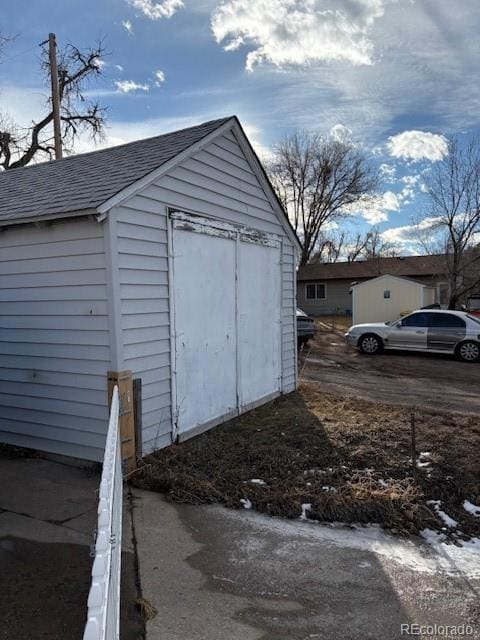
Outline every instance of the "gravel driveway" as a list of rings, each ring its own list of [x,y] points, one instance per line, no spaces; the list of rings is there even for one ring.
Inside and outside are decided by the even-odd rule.
[[[345,344],[342,330],[336,331],[317,325],[317,334],[300,355],[300,364],[303,378],[321,383],[323,390],[364,399],[414,407],[424,407],[440,410],[467,413],[478,413],[480,409],[480,363],[472,364],[462,363],[447,355],[399,352],[389,352],[374,356],[363,355]]]

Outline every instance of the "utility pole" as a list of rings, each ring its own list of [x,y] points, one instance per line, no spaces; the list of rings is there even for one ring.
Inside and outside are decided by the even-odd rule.
[[[54,131],[54,137],[55,155],[56,159],[61,159],[63,154],[62,151],[61,128],[60,115],[60,102],[58,76],[58,71],[56,53],[56,41],[55,34],[50,33],[48,38],[49,50],[49,59],[51,83],[52,95],[53,121]]]

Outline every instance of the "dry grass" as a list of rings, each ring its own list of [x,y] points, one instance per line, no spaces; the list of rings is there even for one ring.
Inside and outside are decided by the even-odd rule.
[[[151,620],[157,616],[158,612],[156,608],[152,605],[150,601],[142,597],[138,597],[135,601],[135,605],[141,616],[144,621],[147,622]]]
[[[299,517],[304,503],[311,503],[308,518],[329,522],[334,521],[367,523],[376,522],[399,534],[415,533],[426,527],[441,529],[444,524],[426,503],[430,500],[441,500],[443,509],[460,523],[458,528],[466,537],[480,534],[480,521],[467,513],[461,506],[464,498],[480,505],[480,427],[474,416],[441,415],[426,411],[417,416],[417,451],[430,453],[431,464],[418,470],[417,476],[413,479],[410,458],[409,414],[407,410],[359,400],[345,399],[320,391],[313,385],[304,383],[298,392],[277,400],[179,446],[173,446],[148,457],[145,466],[133,480],[138,486],[166,493],[171,500],[195,504],[219,502],[233,508],[242,508],[241,500],[249,499],[257,511],[292,518]],[[254,479],[262,480],[265,484],[251,483]]]

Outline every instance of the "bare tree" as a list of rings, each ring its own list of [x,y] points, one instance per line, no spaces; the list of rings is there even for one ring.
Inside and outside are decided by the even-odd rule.
[[[478,235],[480,231],[480,140],[474,139],[462,146],[457,138],[450,138],[448,145],[448,153],[443,160],[434,165],[425,180],[426,195],[429,204],[427,217],[423,221],[423,231],[428,233],[428,239],[423,232],[423,243],[426,249],[432,248],[436,253],[440,246],[447,257],[445,266],[449,285],[449,309],[455,309],[463,298],[473,291],[480,288],[480,251],[478,247]],[[421,222],[417,227],[422,228]]]
[[[363,152],[347,141],[340,141],[310,133],[297,133],[286,138],[275,150],[274,158],[269,167],[270,177],[280,199],[288,213],[303,245],[301,264],[306,264],[318,248],[326,225],[348,214],[346,210],[363,197],[373,193],[377,185],[377,173],[368,162]]]
[[[310,263],[335,263],[341,260],[346,239],[345,232],[340,232],[342,233],[325,235],[322,234],[317,244],[317,249],[310,259]]]
[[[59,91],[61,107],[62,142],[67,151],[71,150],[76,139],[82,131],[87,131],[94,137],[102,137],[105,121],[105,109],[97,102],[91,102],[85,97],[84,90],[89,80],[101,74],[102,68],[101,58],[104,52],[101,42],[95,47],[84,52],[69,44],[59,53],[58,60]],[[47,102],[47,112],[25,129],[16,124],[13,118],[7,114],[0,114],[0,167],[6,170],[25,166],[38,157],[51,159],[54,151],[52,125],[54,116],[50,98]],[[48,56],[46,51],[42,52],[41,65],[47,79],[49,72]]]
[[[349,262],[360,260],[369,260],[386,257],[395,257],[399,255],[392,244],[384,240],[379,229],[375,227],[371,230],[362,235],[361,233],[357,235],[354,243],[351,247],[347,258]]]
[[[318,249],[312,257],[310,262],[315,262],[332,263],[342,261],[352,262],[362,260],[368,260],[385,257],[396,257],[398,254],[391,244],[383,239],[381,232],[376,227],[371,230],[363,234],[359,233],[352,239],[346,232],[332,233],[326,236],[322,235],[318,244]]]

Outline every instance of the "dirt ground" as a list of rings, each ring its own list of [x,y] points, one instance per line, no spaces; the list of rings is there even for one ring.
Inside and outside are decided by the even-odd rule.
[[[441,411],[480,413],[480,363],[469,364],[456,361],[454,356],[392,351],[374,356],[366,356],[345,344],[344,332],[349,323],[347,318],[336,318],[336,330],[331,329],[332,318],[322,318],[316,321],[317,331],[315,338],[303,350],[300,356],[302,378],[320,383],[322,389],[346,397],[352,397],[415,408],[425,407]]]
[[[173,501],[193,504],[222,503],[233,508],[252,508],[270,515],[317,520],[325,522],[378,523],[398,534],[418,533],[424,529],[437,529],[453,541],[480,534],[480,519],[463,508],[464,500],[480,506],[480,425],[474,415],[446,414],[423,409],[416,414],[417,449],[415,473],[411,463],[410,411],[405,408],[339,396],[321,390],[323,385],[304,381],[298,391],[259,408],[178,446],[172,446],[146,458],[145,465],[133,480],[137,487],[165,493]],[[454,526],[446,526],[437,509],[444,511],[457,522]]]

